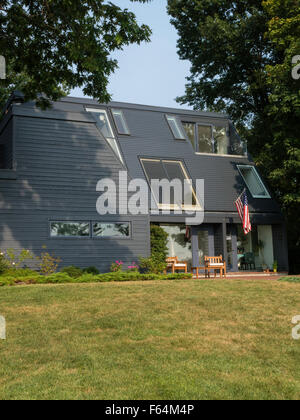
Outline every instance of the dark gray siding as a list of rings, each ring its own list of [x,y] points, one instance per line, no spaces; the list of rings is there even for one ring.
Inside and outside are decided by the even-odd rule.
[[[132,217],[108,216],[99,216],[96,210],[96,202],[99,195],[96,191],[97,182],[103,178],[111,178],[117,181],[119,171],[124,169],[100,134],[92,119],[73,114],[72,121],[63,120],[63,115],[51,112],[43,114],[29,111],[26,117],[14,116],[15,151],[17,166],[17,180],[4,181],[0,179],[0,248],[32,249],[38,255],[44,245],[63,259],[63,265],[75,264],[83,267],[95,265],[105,272],[115,259],[120,259],[129,264],[139,256],[149,256],[149,218],[144,216]],[[132,223],[132,239],[49,239],[49,220],[128,221]],[[16,113],[23,113],[19,108]]]
[[[9,119],[3,126],[0,133],[0,169],[12,169],[13,167],[13,126],[12,119]]]
[[[285,226],[282,224],[280,225],[273,225],[272,228],[273,234],[274,256],[274,260],[277,260],[278,264],[278,270],[280,271],[289,270],[288,259],[288,254],[287,250],[288,248],[286,234]]]

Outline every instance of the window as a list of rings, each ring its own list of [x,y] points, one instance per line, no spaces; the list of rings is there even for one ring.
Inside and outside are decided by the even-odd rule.
[[[130,236],[130,223],[102,223],[97,222],[93,223],[93,236],[99,238],[104,237],[125,238],[129,238]]]
[[[117,141],[115,138],[108,116],[107,112],[104,110],[96,109],[92,109],[88,108],[87,111],[93,113],[93,114],[96,118],[97,124],[102,134],[122,164],[124,164],[124,161]]]
[[[197,151],[200,153],[214,153],[214,146],[212,130],[212,126],[206,125],[199,125],[198,123],[197,128],[198,133],[197,137],[198,147]]]
[[[165,210],[201,210],[202,208],[199,203],[197,198],[191,181],[182,162],[180,161],[175,161],[159,159],[147,159],[140,159],[150,186],[153,180],[161,181],[166,180],[170,183],[176,180],[181,180],[182,191],[181,195],[175,197],[174,187],[170,189],[170,197],[168,197],[169,201],[167,202],[163,194],[162,188],[159,188],[159,192],[152,189],[152,193],[159,208]],[[189,187],[184,190],[184,185],[185,181],[190,181],[185,184]],[[183,196],[185,192],[187,196]]]
[[[230,144],[229,137],[227,133],[227,127],[225,126],[218,126],[220,127],[215,126],[214,128],[213,135],[214,139],[215,153],[218,154],[225,155],[229,153],[230,148]]]
[[[65,237],[69,238],[74,237],[90,237],[90,223],[88,222],[51,222],[50,225],[50,233],[51,237],[57,238],[61,237]]]
[[[118,133],[122,135],[128,135],[130,134],[125,118],[122,110],[119,110],[113,109],[112,112],[114,118],[115,124],[117,128]]]
[[[50,221],[50,234],[51,238],[66,238],[70,239],[75,238],[91,238],[91,232],[93,238],[130,238],[131,232],[131,223],[127,222],[107,223],[100,222],[94,221],[83,222],[71,221],[64,222],[54,221]]]
[[[238,167],[239,171],[243,178],[249,190],[254,198],[271,198],[267,190],[256,169],[254,166],[242,165],[244,166],[240,165]]]
[[[215,126],[207,124],[200,124],[189,122],[184,122],[183,125],[188,138],[190,141],[195,151],[198,153],[225,155],[229,154],[231,151],[230,142],[230,138],[228,134],[228,130],[226,125]],[[236,148],[232,148],[232,154],[239,154],[240,148],[234,147]]]
[[[166,117],[173,134],[175,139],[180,140],[184,140],[186,139],[185,134],[178,121],[176,117],[174,116],[167,115],[167,117]]]

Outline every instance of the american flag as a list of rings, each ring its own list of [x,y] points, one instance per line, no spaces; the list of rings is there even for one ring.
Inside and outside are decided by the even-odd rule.
[[[243,192],[236,201],[235,203],[240,217],[243,225],[243,229],[246,236],[248,234],[251,232],[252,228],[249,211],[248,200],[246,190],[243,191]]]

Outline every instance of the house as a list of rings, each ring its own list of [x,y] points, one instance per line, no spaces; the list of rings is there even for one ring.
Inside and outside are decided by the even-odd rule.
[[[196,266],[203,264],[205,255],[223,255],[230,270],[272,268],[274,260],[278,261],[279,270],[288,270],[287,242],[284,221],[279,207],[251,159],[228,116],[221,114],[120,103],[100,104],[93,100],[68,97],[53,104],[52,108],[45,111],[35,107],[34,103],[24,103],[21,93],[15,92],[7,104],[0,126],[0,249],[30,249],[39,255],[43,246],[63,259],[63,265],[96,266],[102,271],[107,271],[114,260],[122,260],[127,264],[150,255],[150,223],[160,224],[169,236],[169,254]],[[128,180],[141,179],[147,182],[150,205],[149,212],[142,214],[121,213],[100,215],[95,206],[99,198],[98,183],[104,179],[111,179],[118,185],[120,172],[128,171]],[[170,179],[192,180],[190,187],[194,198],[191,204],[195,210],[204,212],[203,224],[192,224],[187,231],[185,212],[176,212],[175,201],[180,208],[182,202],[171,194],[169,203],[151,189],[151,179]],[[251,235],[244,235],[234,201],[246,187],[253,229]],[[204,179],[204,201],[200,204],[194,194],[196,179]],[[246,255],[253,257],[250,266],[245,263]]]

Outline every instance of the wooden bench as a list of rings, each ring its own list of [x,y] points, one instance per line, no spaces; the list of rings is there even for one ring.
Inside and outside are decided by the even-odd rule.
[[[210,271],[214,269],[214,276],[216,279],[216,272],[220,270],[220,276],[226,278],[227,272],[226,266],[226,262],[223,259],[223,255],[216,257],[205,256],[204,261],[205,259],[205,265],[208,275],[209,278],[210,276]]]
[[[188,266],[187,262],[180,262],[178,261],[178,257],[168,257],[166,261],[167,264],[167,268],[166,272],[169,269],[171,269],[173,274],[176,272],[174,271],[185,271],[186,274],[188,271]]]

